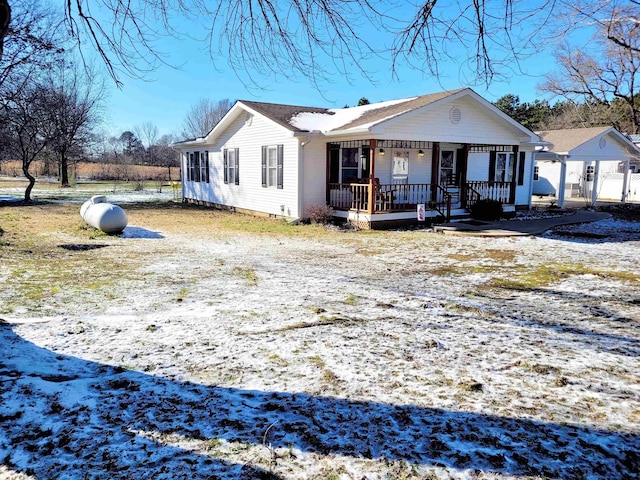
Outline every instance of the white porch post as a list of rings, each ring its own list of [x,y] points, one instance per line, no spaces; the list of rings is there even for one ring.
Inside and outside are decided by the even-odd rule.
[[[561,165],[560,180],[558,190],[558,205],[560,208],[564,208],[565,199],[566,177],[566,159],[559,158]]]
[[[597,203],[598,187],[599,179],[600,161],[598,160],[596,161],[595,162],[594,173],[594,177],[592,187],[592,196],[591,207],[595,207]]]
[[[629,179],[630,161],[628,158],[624,163],[624,169],[623,186],[622,190],[621,203],[626,203],[628,195],[629,187]]]

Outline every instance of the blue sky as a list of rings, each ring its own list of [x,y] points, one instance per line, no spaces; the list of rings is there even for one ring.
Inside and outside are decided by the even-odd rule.
[[[519,94],[521,101],[532,101],[537,98],[546,98],[535,90],[545,73],[554,68],[554,60],[550,50],[539,52],[521,62],[519,68],[527,74],[512,72],[509,79],[493,81],[490,86],[469,84],[460,78],[460,66],[468,57],[468,52],[461,50],[453,53],[458,56],[438,63],[441,73],[439,80],[415,69],[402,67],[398,69],[398,78],[392,78],[389,59],[370,60],[366,68],[373,73],[374,83],[356,74],[350,83],[338,74],[322,85],[322,92],[316,90],[306,78],[292,81],[282,77],[258,77],[264,89],[244,85],[222,57],[217,59],[215,67],[211,64],[208,54],[197,41],[184,39],[163,39],[161,49],[169,53],[169,61],[180,65],[179,69],[163,66],[143,80],[122,77],[123,87],[118,90],[111,82],[107,102],[106,129],[111,134],[116,135],[147,122],[156,124],[161,133],[179,133],[184,117],[192,105],[202,98],[217,100],[227,98],[326,107],[340,107],[356,104],[362,96],[373,102],[413,96],[462,87],[470,87],[491,102],[508,93]]]

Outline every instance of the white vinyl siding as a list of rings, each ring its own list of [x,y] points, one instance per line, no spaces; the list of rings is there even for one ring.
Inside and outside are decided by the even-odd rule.
[[[291,132],[260,115],[254,115],[251,122],[247,122],[245,113],[241,113],[219,137],[215,143],[203,146],[202,150],[208,150],[209,156],[210,183],[187,183],[185,197],[236,208],[276,215],[285,215],[297,218],[301,215],[298,205],[298,161],[299,141]],[[283,157],[282,188],[262,188],[262,148],[265,145],[273,146],[282,145]],[[236,170],[233,174],[240,179],[238,186],[227,177],[228,183],[224,183],[224,149],[228,153],[237,149]],[[323,192],[325,187],[324,180],[322,186]],[[232,174],[227,169],[227,176]]]
[[[420,112],[411,113],[402,118],[374,128],[374,132],[378,133],[384,138],[403,140],[415,140],[457,143],[508,145],[520,144],[521,140],[528,140],[522,136],[522,132],[511,126],[471,98],[466,97],[454,101],[428,107]],[[461,115],[460,123],[454,124],[449,119],[451,110],[454,106],[459,108]]]

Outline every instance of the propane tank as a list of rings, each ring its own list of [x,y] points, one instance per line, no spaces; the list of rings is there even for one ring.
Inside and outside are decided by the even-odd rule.
[[[106,196],[98,195],[83,203],[80,209],[80,214],[82,218],[87,224],[108,234],[114,234],[122,232],[127,225],[127,216],[124,210],[118,206],[107,202]]]

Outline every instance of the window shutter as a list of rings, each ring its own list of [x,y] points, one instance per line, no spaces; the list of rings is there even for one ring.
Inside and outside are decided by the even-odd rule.
[[[525,152],[519,152],[519,156],[518,175],[518,185],[524,185],[525,162]]]
[[[223,149],[223,163],[224,183],[228,185],[228,157],[227,153],[228,153],[227,149]]]
[[[235,151],[235,185],[239,185],[239,148],[236,148]]]
[[[489,165],[489,170],[488,181],[492,183],[495,182],[496,158],[496,151],[492,151],[490,152]]]
[[[262,187],[265,188],[267,187],[267,146],[262,146],[262,155],[261,159],[262,163]]]
[[[201,165],[200,152],[196,151],[195,153],[194,151],[194,160],[195,158],[194,167],[194,181],[196,182],[200,182],[201,180]]]
[[[206,176],[206,182],[209,183],[210,183],[209,161],[209,152],[207,151],[205,151],[205,158]]]
[[[283,189],[283,145],[277,145],[277,189]]]
[[[187,181],[192,181],[192,171],[193,157],[193,153],[187,153],[186,155],[187,159],[186,170]]]

